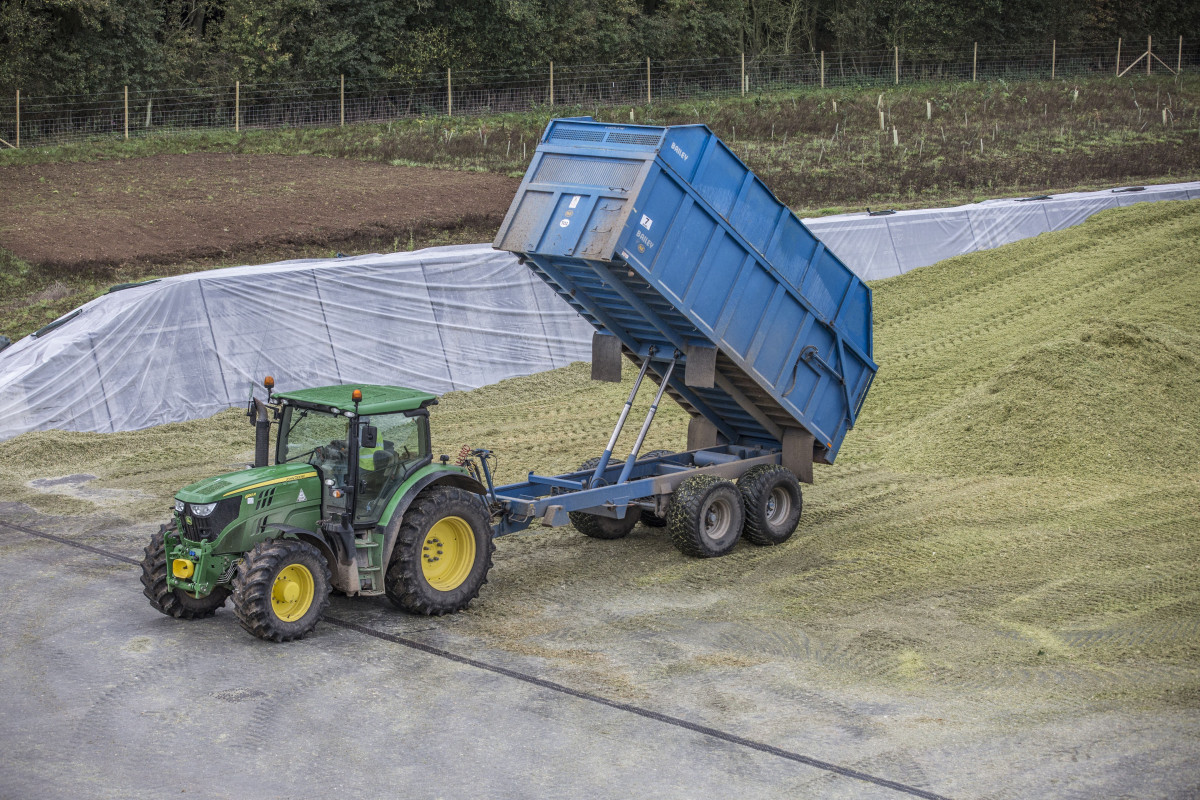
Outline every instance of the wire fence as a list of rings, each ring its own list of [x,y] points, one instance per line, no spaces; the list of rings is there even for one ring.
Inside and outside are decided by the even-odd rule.
[[[910,84],[918,82],[1068,79],[1162,75],[1200,71],[1200,47],[1179,40],[1165,44],[1061,45],[1053,41],[1044,47],[971,46],[949,57],[932,57],[892,50],[659,61],[588,65],[547,65],[517,73],[481,70],[427,74],[402,81],[350,81],[338,76],[329,81],[149,90],[134,87],[92,95],[23,97],[20,92],[0,107],[0,145],[23,147],[206,130],[236,130],[314,127],[444,116],[476,116],[560,106],[594,108],[717,97],[809,87],[840,88]]]

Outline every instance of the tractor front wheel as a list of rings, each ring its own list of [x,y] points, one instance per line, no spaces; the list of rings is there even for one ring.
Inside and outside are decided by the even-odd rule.
[[[258,638],[278,642],[297,640],[309,633],[329,605],[330,573],[324,558],[313,545],[297,540],[275,539],[261,542],[245,555],[233,580],[233,600],[234,610],[242,627]]]
[[[478,495],[455,487],[438,486],[426,490],[413,501],[400,524],[385,581],[386,594],[394,604],[410,612],[426,615],[441,615],[463,610],[477,597],[492,565],[493,544],[488,509]]]
[[[144,557],[141,563],[143,592],[155,609],[170,617],[189,620],[209,617],[225,604],[229,591],[220,585],[203,598],[196,598],[177,588],[169,588],[167,582],[168,566],[165,548],[165,533],[168,529],[168,525],[162,525],[157,533],[153,534],[149,543],[144,550]]]

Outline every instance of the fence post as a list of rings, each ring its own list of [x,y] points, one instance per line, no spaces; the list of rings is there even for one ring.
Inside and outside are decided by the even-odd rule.
[[[1116,62],[1115,75],[1120,78],[1121,72],[1120,67],[1122,39],[1119,37],[1117,47]]]
[[[549,105],[554,106],[554,63],[551,59],[549,63]]]
[[[739,87],[741,96],[745,95],[746,88],[745,73],[745,56],[744,51],[741,54],[741,62],[740,85]]]
[[[1147,76],[1151,76],[1152,58],[1152,37],[1148,36],[1147,43],[1147,51],[1146,55],[1147,59],[1147,68],[1146,72]]]
[[[344,126],[344,120],[345,116],[344,109],[344,74],[340,74],[340,89],[339,94],[340,116],[340,126]]]
[[[1053,81],[1055,77],[1056,67],[1056,40],[1052,40],[1052,59],[1051,78]]]
[[[20,90],[16,89],[16,116],[15,139],[15,148],[19,150],[20,144]]]
[[[821,51],[820,56],[820,84],[821,88],[825,88],[825,62],[824,51]]]
[[[651,105],[651,86],[650,63],[650,58],[647,56],[646,63],[646,98],[647,105]]]
[[[977,76],[977,58],[978,44],[976,41],[974,44],[973,57],[972,78],[972,82],[976,82]]]
[[[235,132],[240,131],[240,80],[235,82]]]
[[[1177,66],[1176,73],[1177,75],[1181,74],[1182,54],[1183,39],[1182,34],[1179,38],[1179,42],[1177,60]]]
[[[447,104],[448,116],[452,117],[452,88],[451,69],[447,67]]]
[[[894,51],[895,55],[894,56],[895,84],[898,85],[899,81],[899,67],[898,48],[898,44]]]
[[[124,137],[127,141],[129,137],[129,119],[128,96],[128,87],[126,84],[124,87]]]

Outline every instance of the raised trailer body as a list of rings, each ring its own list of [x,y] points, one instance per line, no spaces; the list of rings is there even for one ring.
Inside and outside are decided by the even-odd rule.
[[[608,447],[594,470],[549,478],[530,474],[528,482],[495,489],[492,498],[505,507],[513,525],[536,515],[551,524],[563,524],[561,512],[582,509],[601,516],[623,517],[630,507],[661,506],[683,473],[710,471],[732,477],[761,463],[779,463],[810,483],[813,462],[831,464],[857,416],[875,373],[870,290],[704,125],[664,127],[598,123],[587,117],[551,121],[493,245],[514,253],[596,328],[593,347],[593,378],[619,381],[622,359],[631,360],[647,374],[692,415],[687,454],[637,461],[642,436],[625,462],[610,470],[608,459],[631,403],[627,404]]]

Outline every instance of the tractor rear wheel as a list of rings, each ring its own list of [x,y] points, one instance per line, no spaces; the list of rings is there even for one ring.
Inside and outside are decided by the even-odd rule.
[[[763,465],[749,470],[736,482],[744,502],[746,514],[744,537],[753,544],[764,546],[781,544],[790,538],[798,525],[802,509],[802,494],[799,482],[791,471],[780,465]]]
[[[275,539],[261,542],[247,553],[239,565],[233,581],[233,602],[235,614],[243,628],[260,639],[278,642],[298,640],[311,632],[329,605],[330,573],[324,558],[314,546],[305,542],[287,539]]]
[[[578,531],[591,538],[606,540],[613,540],[622,538],[628,535],[636,525],[639,518],[638,514],[629,511],[623,519],[603,517],[579,511],[572,511],[567,513],[572,524]],[[580,465],[579,471],[594,470],[600,462],[600,458],[596,457],[587,460]]]
[[[711,475],[698,475],[687,479],[678,486],[672,496],[667,515],[667,525],[672,541],[679,550],[688,555],[705,558],[725,555],[733,549],[741,535],[745,513],[741,494],[733,482]]]
[[[229,595],[228,589],[219,585],[204,598],[195,598],[179,588],[168,588],[167,577],[169,568],[165,551],[165,533],[169,527],[163,524],[144,549],[144,557],[141,563],[143,592],[155,609],[168,616],[181,619],[197,619],[211,616],[224,605]]]
[[[488,508],[478,495],[456,487],[436,486],[422,492],[407,510],[399,527],[385,581],[386,594],[394,604],[410,612],[426,615],[441,615],[465,609],[478,595],[492,565],[493,543]]]
[[[648,527],[659,528],[665,527],[667,523],[665,518],[660,516],[649,510],[642,510],[640,517],[640,521]],[[668,456],[673,455],[673,451],[665,450],[656,450],[643,455],[640,460]]]

